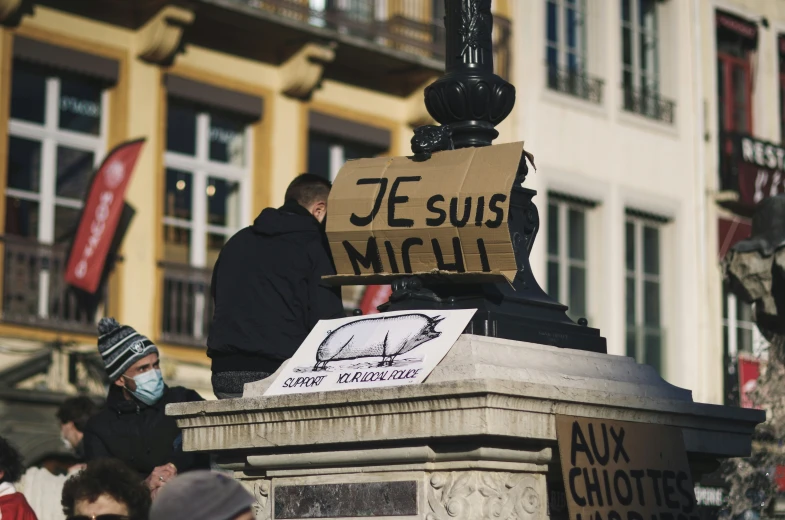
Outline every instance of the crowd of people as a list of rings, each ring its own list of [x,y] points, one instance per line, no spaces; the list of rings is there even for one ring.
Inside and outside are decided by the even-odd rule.
[[[19,451],[0,436],[0,520],[253,520],[253,498],[240,483],[222,473],[211,470],[210,455],[183,451],[182,435],[175,420],[165,414],[166,404],[201,401],[202,397],[194,390],[166,385],[161,372],[158,347],[132,327],[106,317],[98,323],[98,348],[110,387],[101,407],[85,396],[66,399],[57,412],[62,440],[79,461],[59,476],[44,468],[30,467],[26,472]],[[214,268],[211,286],[215,309],[208,342],[214,394],[220,399],[242,397],[243,384],[271,376],[297,349],[318,320],[345,316],[339,291],[322,284],[322,276],[335,273],[324,229],[330,183],[317,175],[302,174],[288,186],[283,207],[264,209],[251,226],[239,231],[224,246]]]

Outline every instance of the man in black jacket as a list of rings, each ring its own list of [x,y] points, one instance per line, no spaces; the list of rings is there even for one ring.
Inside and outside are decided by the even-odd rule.
[[[159,366],[159,351],[151,341],[128,326],[122,326],[111,318],[103,318],[98,325],[99,334],[98,345],[111,384],[105,408],[89,420],[84,432],[83,443],[86,461],[107,458],[119,459],[139,474],[141,480],[145,480],[150,490],[154,492],[177,474],[194,469],[209,468],[209,456],[183,452],[181,434],[174,418],[165,415],[166,404],[204,400],[195,391],[181,387],[168,387],[164,384]]]
[[[219,399],[241,397],[244,384],[262,379],[275,372],[286,359],[290,358],[319,320],[345,317],[339,289],[326,287],[321,281],[321,276],[335,274],[323,225],[327,210],[327,201],[331,185],[326,179],[312,174],[302,174],[288,186],[283,207],[264,209],[251,226],[239,231],[224,245],[213,271],[212,286],[215,308],[207,344],[209,356],[212,360],[212,383],[214,392]]]

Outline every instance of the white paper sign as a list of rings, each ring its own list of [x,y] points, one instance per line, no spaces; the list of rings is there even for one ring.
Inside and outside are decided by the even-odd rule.
[[[405,385],[421,383],[444,357],[465,329],[476,309],[462,310],[422,310],[400,311],[330,320],[320,320],[282,371],[265,391],[264,396]]]

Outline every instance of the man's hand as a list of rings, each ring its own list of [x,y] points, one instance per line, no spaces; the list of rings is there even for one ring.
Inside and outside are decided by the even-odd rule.
[[[158,492],[166,483],[177,475],[177,468],[172,464],[170,463],[165,465],[154,468],[154,469],[145,481],[145,484],[151,492],[151,497],[154,499]]]

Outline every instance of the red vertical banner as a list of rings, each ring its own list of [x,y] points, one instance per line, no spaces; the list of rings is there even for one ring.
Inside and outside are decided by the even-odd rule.
[[[751,393],[757,388],[757,383],[760,372],[760,361],[755,358],[743,356],[738,356],[739,386],[740,406],[746,408],[757,408],[752,401]]]
[[[96,293],[100,282],[108,253],[123,210],[125,191],[144,143],[144,138],[123,143],[112,150],[104,160],[94,176],[86,199],[83,211],[72,246],[65,274],[65,281],[71,285],[90,293]]]
[[[377,307],[387,301],[392,293],[392,289],[390,285],[369,285],[367,287],[360,304],[360,309],[364,315],[373,314],[378,313]]]

